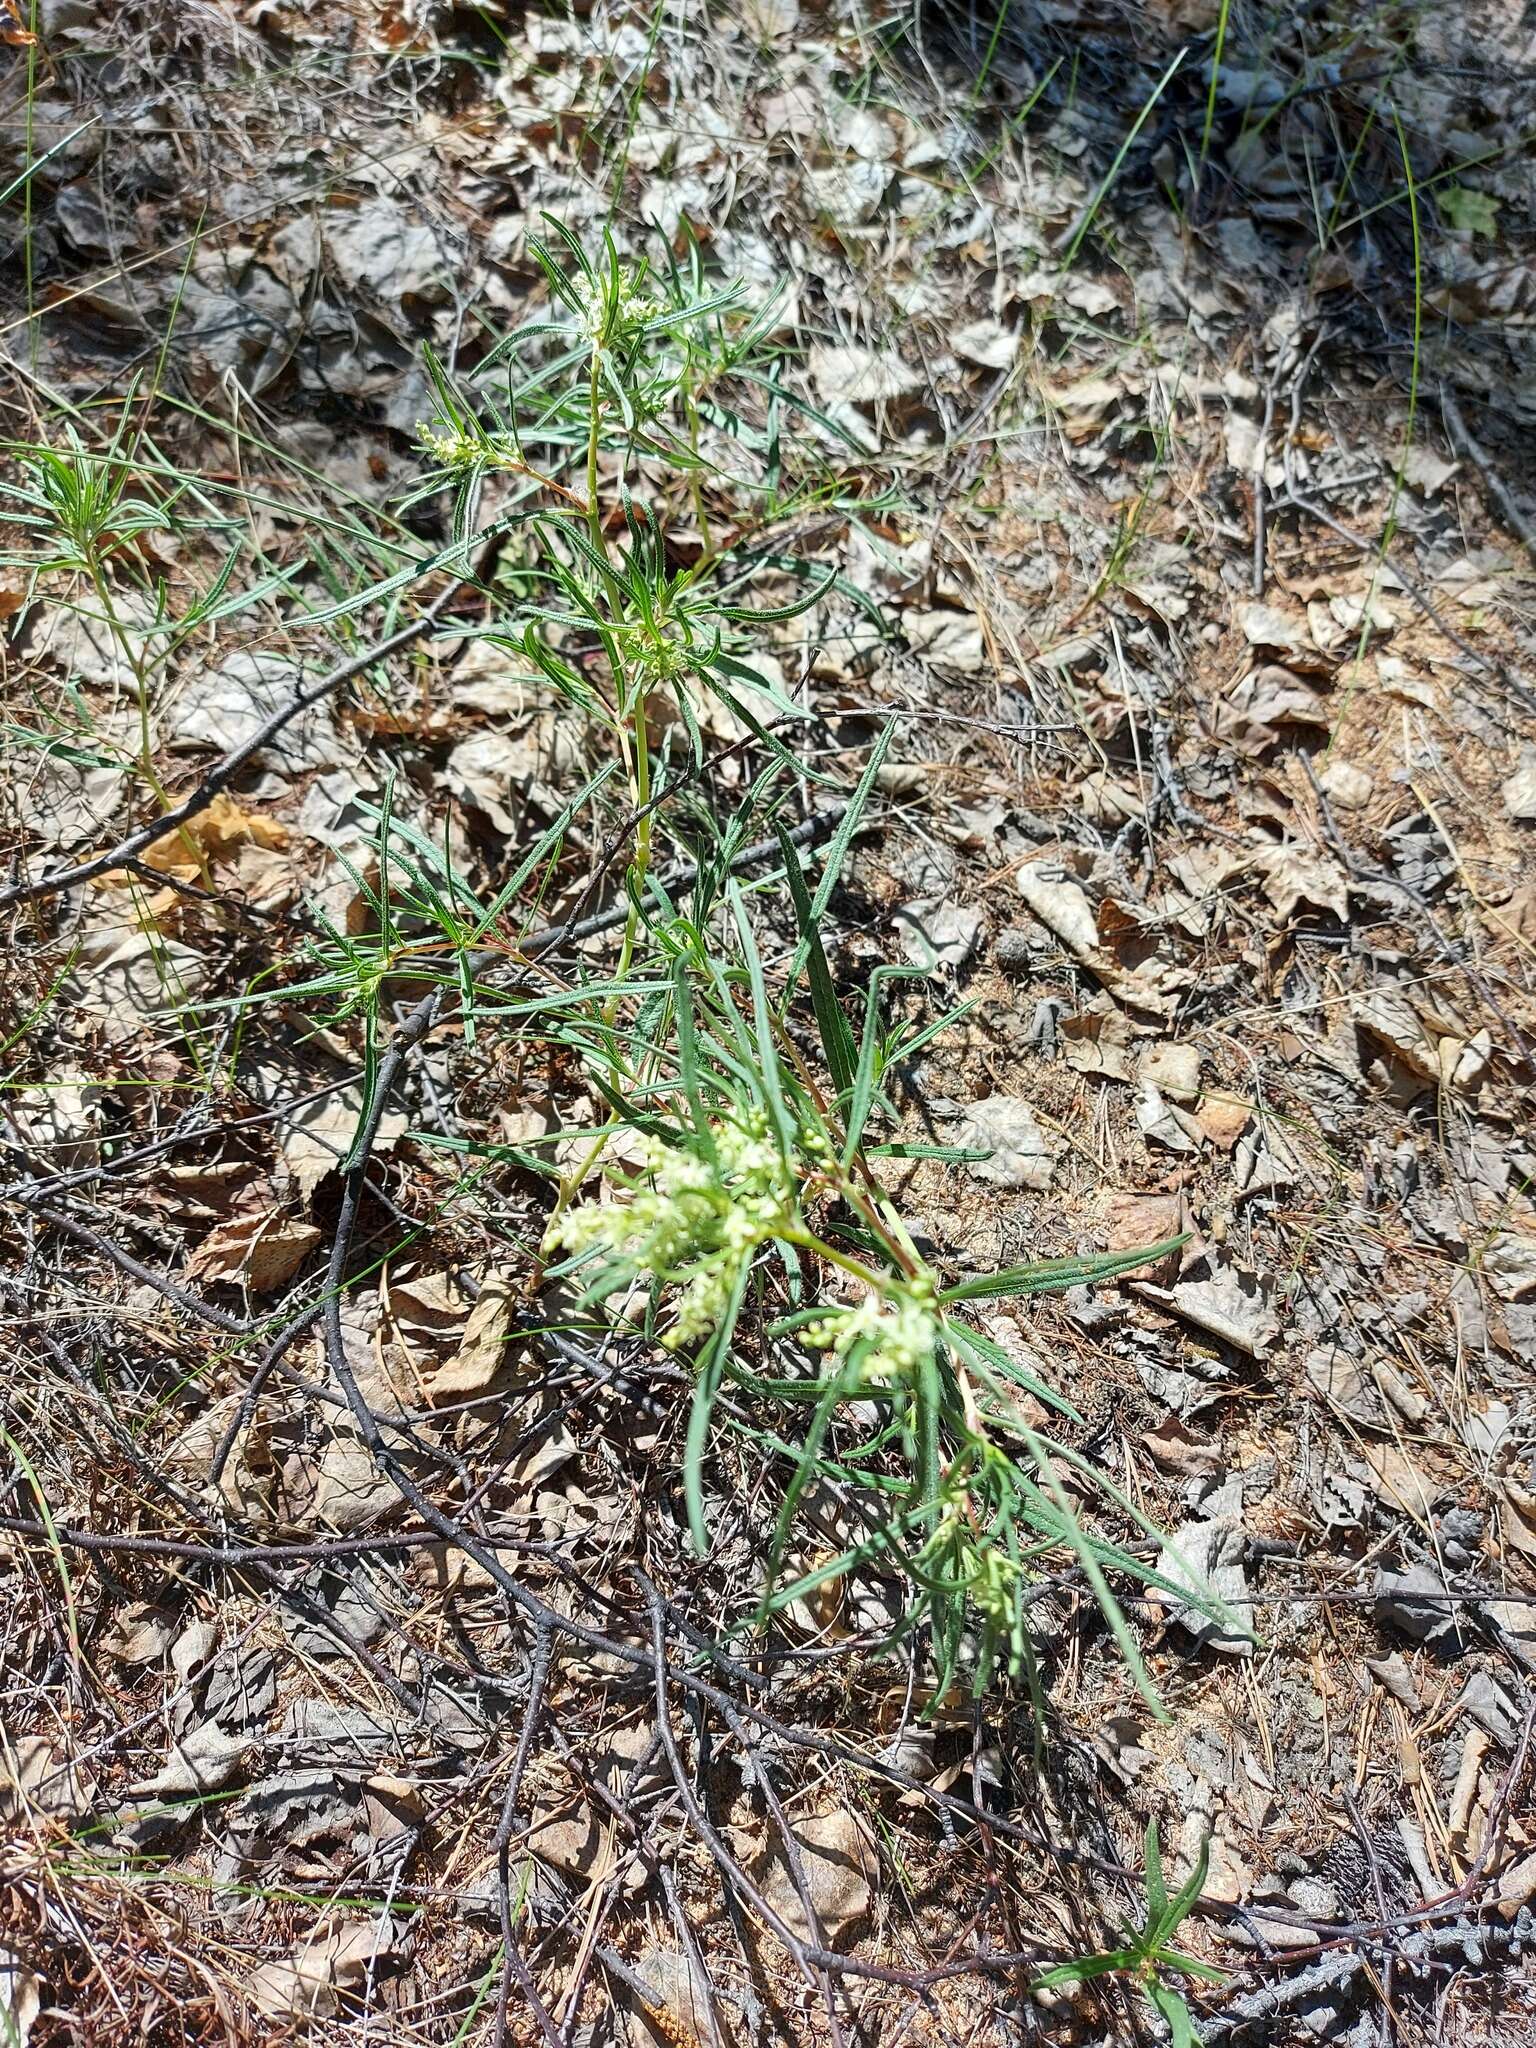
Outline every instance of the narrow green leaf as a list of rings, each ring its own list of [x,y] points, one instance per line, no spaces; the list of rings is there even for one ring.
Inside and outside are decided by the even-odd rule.
[[[1094,1284],[1158,1261],[1188,1241],[1188,1232],[1144,1248],[1117,1252],[1071,1256],[1018,1266],[958,1284],[943,1291],[939,1299],[945,1304],[974,1300],[991,1299],[1067,1289],[1080,1284]]]
[[[855,1035],[842,1008],[829,967],[796,850],[782,826],[774,824],[803,945],[808,948],[807,959],[812,1004],[829,1073],[839,1099],[852,1090],[858,1069],[859,1049]]]

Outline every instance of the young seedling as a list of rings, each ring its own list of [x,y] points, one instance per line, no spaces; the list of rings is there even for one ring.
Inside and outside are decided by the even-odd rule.
[[[1170,1972],[1217,1985],[1225,1980],[1225,1973],[1171,1945],[1174,1937],[1199,1898],[1207,1873],[1209,1843],[1203,1843],[1194,1870],[1171,1899],[1165,1885],[1157,1824],[1150,1822],[1145,1839],[1146,1912],[1141,1928],[1124,1927],[1122,1946],[1059,1965],[1033,1979],[1033,1992],[1110,1976],[1126,1977],[1168,2026],[1172,2048],[1197,2048],[1198,2036],[1185,1997],[1167,1977]]]

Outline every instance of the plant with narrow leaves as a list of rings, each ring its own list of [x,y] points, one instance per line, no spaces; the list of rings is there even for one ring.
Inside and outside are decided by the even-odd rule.
[[[328,1002],[331,1021],[361,1028],[370,1077],[391,1003],[430,986],[452,991],[468,1033],[495,1026],[558,1048],[602,1108],[573,1150],[498,1152],[552,1180],[553,1199],[530,1288],[548,1279],[581,1316],[640,1312],[644,1335],[694,1368],[681,1475],[691,1539],[707,1553],[719,1447],[732,1436],[780,1464],[785,1480],[754,1622],[763,1626],[817,1585],[868,1566],[903,1580],[908,1596],[897,1633],[926,1629],[941,1695],[963,1668],[979,1688],[998,1667],[1034,1678],[1028,1612],[1049,1560],[1073,1559],[1140,1683],[1150,1691],[1108,1575],[1159,1583],[1143,1561],[1094,1525],[1109,1516],[1155,1537],[1130,1500],[1039,1420],[1075,1411],[974,1323],[972,1304],[1111,1278],[1167,1248],[1025,1264],[951,1285],[920,1252],[881,1176],[891,1157],[960,1162],[974,1153],[902,1140],[891,1081],[952,1018],[907,1022],[891,998],[922,973],[881,966],[852,1003],[836,987],[820,937],[831,893],[876,785],[891,734],[875,745],[814,882],[785,834],[777,873],[743,884],[731,872],[742,846],[814,772],[758,714],[792,714],[751,658],[761,634],[822,601],[836,574],[764,546],[673,550],[660,514],[632,494],[632,466],[663,461],[690,478],[720,377],[750,361],[758,329],[733,290],[708,287],[698,250],[652,274],[605,238],[595,258],[559,228],[533,251],[550,284],[551,318],[521,327],[479,365],[472,396],[434,368],[441,410],[428,435],[442,468],[423,488],[452,489],[462,559],[480,484],[494,467],[522,473],[509,487],[521,547],[508,574],[516,599],[482,629],[610,747],[611,760],[486,907],[452,860],[380,807],[374,875],[357,868],[365,931],[326,934],[315,971],[282,994]],[[515,961],[518,893],[557,862],[566,827],[612,783],[628,809],[602,836],[629,852],[618,962],[601,980],[500,980],[486,954]],[[714,695],[757,741],[759,767],[731,817],[688,795],[708,764],[704,712]],[[797,1571],[802,1506],[813,1484],[836,1486],[852,1518],[842,1550]],[[753,899],[763,888],[787,892],[797,931],[790,958],[769,976]],[[655,839],[687,820],[694,858],[687,906],[669,894]],[[758,605],[752,587],[766,571],[779,585]],[[488,379],[505,374],[501,403],[488,402]],[[1072,1495],[1104,1511],[1086,1520]]]
[[[805,1418],[791,1429],[732,1423],[790,1463],[758,1618],[765,1620],[828,1579],[869,1564],[898,1571],[911,1591],[906,1627],[927,1622],[942,1692],[964,1663],[982,1685],[996,1668],[1029,1669],[1026,1612],[1041,1559],[1064,1548],[1076,1557],[1138,1676],[1136,1649],[1104,1575],[1109,1568],[1152,1576],[1130,1553],[1093,1533],[1076,1514],[1056,1470],[1063,1462],[1145,1530],[1131,1505],[1083,1461],[1025,1419],[1023,1396],[1070,1416],[1070,1406],[967,1320],[965,1303],[1110,1277],[1158,1253],[1109,1254],[1021,1267],[949,1288],[919,1253],[879,1175],[875,1123],[896,1120],[884,1079],[928,1034],[886,1020],[876,978],[857,1029],[832,990],[813,903],[792,848],[785,847],[785,879],[803,912],[802,940],[828,1071],[825,1083],[808,1065],[789,1027],[798,976],[770,997],[744,891],[730,884],[716,911],[696,901],[689,916],[658,910],[651,930],[672,968],[639,1005],[647,1057],[626,1076],[611,1070],[602,1083],[617,1125],[643,1133],[638,1169],[611,1170],[605,1191],[576,1201],[565,1185],[545,1242],[553,1277],[577,1286],[588,1309],[638,1288],[648,1302],[646,1328],[667,1350],[692,1354],[697,1378],[684,1461],[684,1486],[695,1547],[709,1549],[706,1464],[725,1388],[758,1412]],[[835,1559],[781,1584],[801,1502],[813,1479],[835,1479],[869,1507],[868,1529]]]
[[[1194,1870],[1173,1897],[1167,1893],[1156,1821],[1149,1823],[1145,1840],[1146,1913],[1140,1928],[1124,1927],[1122,1946],[1056,1966],[1037,1977],[1031,1987],[1034,1991],[1111,1976],[1124,1976],[1145,1997],[1169,2028],[1172,2048],[1195,2048],[1199,2037],[1183,1993],[1167,1979],[1170,1972],[1214,1984],[1225,1982],[1225,1972],[1172,1946],[1175,1934],[1194,1909],[1207,1875],[1209,1843],[1203,1843]]]
[[[240,552],[237,521],[182,511],[191,484],[187,478],[164,476],[158,494],[138,475],[131,391],[104,448],[90,447],[72,420],[63,421],[52,441],[2,444],[15,473],[0,476],[0,514],[23,536],[20,547],[0,552],[0,567],[25,569],[31,590],[63,584],[62,603],[106,633],[133,684],[138,720],[138,768],[159,795],[153,762],[152,695],[156,679],[193,634],[257,602],[279,585],[276,578],[257,579],[247,590],[230,592]],[[178,609],[173,609],[167,579],[156,567],[155,541],[181,542],[193,535],[230,539],[214,576]],[[92,730],[93,741],[110,756],[116,750],[110,738]]]

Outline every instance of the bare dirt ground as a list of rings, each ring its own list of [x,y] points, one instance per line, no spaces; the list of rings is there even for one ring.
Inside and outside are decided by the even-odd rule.
[[[1536,640],[1533,625],[1536,34],[1512,6],[1433,16],[1177,5],[899,13],[754,0],[726,9],[150,4],[7,0],[2,429],[11,447],[130,431],[136,493],[185,509],[186,530],[147,538],[133,589],[179,588],[239,535],[272,588],[190,632],[153,676],[155,807],[101,735],[140,728],[121,645],[8,528],[5,1062],[0,2037],[22,2043],[985,2042],[1166,2040],[1134,1968],[1039,1988],[1047,1968],[1113,1948],[1144,1919],[1147,1824],[1156,1821],[1171,1887],[1204,1870],[1174,1945],[1212,1974],[1178,1977],[1204,2041],[1511,2043],[1536,2039],[1536,1379]],[[1033,1678],[939,1691],[887,1577],[840,1574],[748,1635],[774,1512],[770,1459],[747,1433],[720,1436],[714,1549],[691,1554],[679,1473],[689,1375],[638,1330],[595,1348],[522,1330],[547,1197],[526,1150],[580,1120],[570,1065],[509,1030],[424,1036],[356,1182],[345,1170],[366,1097],[359,1019],[235,998],[302,982],[318,920],[366,932],[378,803],[498,887],[588,770],[582,737],[508,649],[474,636],[510,590],[489,566],[424,639],[346,679],[252,754],[263,717],[416,613],[378,611],[348,640],[302,616],[447,532],[441,499],[408,505],[434,403],[422,345],[454,370],[548,296],[526,244],[547,212],[582,238],[685,250],[775,308],[779,416],[832,466],[763,543],[840,577],[816,609],[767,628],[758,664],[801,714],[802,818],[889,745],[823,926],[836,979],[909,964],[891,999],[916,1021],[968,1006],[892,1078],[902,1138],[974,1156],[890,1162],[923,1256],[955,1282],[1024,1260],[1185,1240],[1120,1281],[978,1306],[979,1327],[1077,1410],[1063,1440],[1125,1496],[1117,1541],[1221,1597],[1233,1629],[1154,1588],[1119,1587],[1162,1716],[1137,1685],[1072,1561],[1046,1558],[1029,1608]],[[198,830],[71,878],[245,748]],[[697,790],[718,817],[746,803],[753,733],[721,711]],[[611,903],[612,853],[576,841],[530,925]],[[735,511],[654,471],[685,556]],[[805,1504],[800,1569],[847,1542],[835,1486]],[[339,1339],[371,1425],[343,1398],[320,1327],[341,1232]],[[613,933],[570,946],[567,973],[609,971]],[[762,930],[792,951],[791,904],[770,891]]]

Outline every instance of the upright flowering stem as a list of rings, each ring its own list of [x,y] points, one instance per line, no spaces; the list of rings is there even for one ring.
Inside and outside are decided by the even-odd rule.
[[[637,706],[632,726],[635,800],[638,813],[632,867],[632,898],[625,924],[616,978],[621,982],[631,966],[639,927],[640,911],[650,864],[651,831],[650,770],[643,679],[637,688]]]
[[[605,558],[607,553],[598,493],[600,428],[601,424],[600,365],[602,342],[600,338],[593,338],[589,371],[589,413],[586,475],[588,524],[592,543],[597,552]]]

